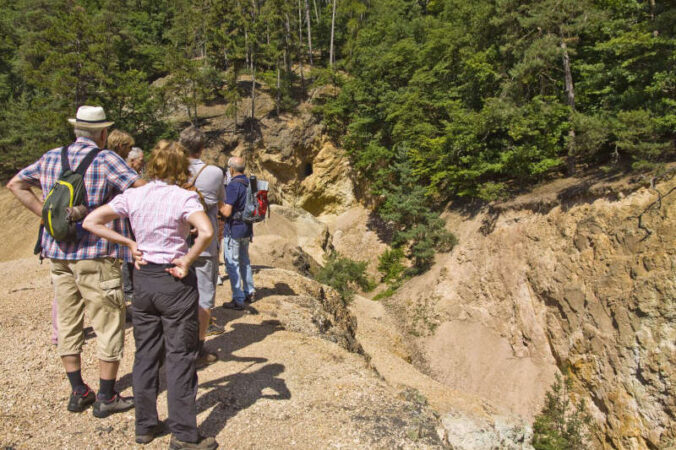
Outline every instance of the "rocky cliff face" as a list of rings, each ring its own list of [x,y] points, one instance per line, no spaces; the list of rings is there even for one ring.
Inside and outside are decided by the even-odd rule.
[[[271,200],[282,205],[300,207],[314,215],[339,213],[356,203],[349,161],[342,149],[336,148],[323,132],[323,127],[311,111],[311,104],[303,102],[295,114],[285,113],[278,117],[274,112],[274,102],[263,87],[256,96],[255,122],[249,119],[242,123],[241,118],[250,114],[250,104],[248,100],[240,103],[240,120],[235,134],[235,121],[224,116],[225,106],[203,107],[200,111],[204,118],[203,128],[211,137],[204,159],[224,167],[229,157],[235,155],[244,157],[248,165],[248,171],[269,182]],[[316,97],[326,94],[317,89],[312,95]]]
[[[623,184],[550,186],[551,193],[539,192],[475,214],[448,213],[448,223],[461,242],[450,255],[440,255],[432,271],[406,284],[387,304],[414,341],[415,365],[450,387],[485,398],[495,405],[529,420],[536,414],[557,370],[571,375],[577,395],[585,399],[596,423],[595,445],[604,448],[668,448],[675,443],[676,320],[676,193],[659,200],[657,190],[644,188],[625,196],[632,189]],[[676,183],[673,179],[656,186],[662,194],[673,190]]]

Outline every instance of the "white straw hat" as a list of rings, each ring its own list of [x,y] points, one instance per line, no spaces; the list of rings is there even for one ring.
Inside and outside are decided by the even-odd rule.
[[[115,123],[112,121],[107,121],[104,109],[98,106],[87,106],[85,105],[78,108],[76,118],[69,118],[68,121],[77,128],[96,129],[106,128],[111,126]]]

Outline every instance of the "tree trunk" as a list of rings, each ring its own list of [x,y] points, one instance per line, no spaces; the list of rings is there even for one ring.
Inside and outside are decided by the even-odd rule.
[[[302,21],[301,4],[301,0],[298,0],[298,22],[299,38],[298,49],[299,67],[301,79],[301,86],[303,92],[304,90],[304,74],[302,60],[302,48],[303,44],[302,29]]]
[[[234,106],[234,131],[236,134],[238,125],[237,121],[238,115],[238,103],[235,99]]]
[[[250,55],[248,39],[248,33],[245,27],[244,31],[245,43],[245,50],[246,48],[245,54],[245,58],[246,66],[250,66]]]
[[[651,0],[649,1],[650,7],[650,15],[651,21],[653,21],[654,23],[655,17],[655,0]]]
[[[234,133],[238,132],[237,131],[238,123],[238,105],[239,95],[237,82],[238,78],[238,72],[236,66],[237,65],[233,65],[234,79],[234,83],[233,87],[235,94],[233,97],[233,99]]]
[[[651,0],[649,1],[650,7],[650,15],[651,21],[654,26],[655,23],[655,13],[656,5],[655,0]],[[655,38],[659,36],[659,31],[655,28],[652,33]]]
[[[570,59],[565,41],[562,40],[561,45],[562,53],[563,65],[565,80],[565,89],[567,97],[567,102],[571,110],[575,111],[575,99],[574,88],[570,64]]]
[[[279,61],[277,63],[277,83],[276,88],[277,86],[276,105],[276,113],[278,117],[280,113],[281,93],[281,76],[280,72]]]
[[[76,40],[76,46],[77,62],[75,65],[75,80],[76,78],[74,97],[75,104],[75,108],[79,107],[81,103],[81,79],[80,72],[81,74],[80,52],[81,34],[79,31]]]
[[[255,57],[257,49],[257,38],[255,32],[251,40],[250,50],[251,86],[251,103],[250,126],[250,132],[252,132],[253,134],[255,117],[255,98],[256,76],[256,72]],[[251,0],[252,11],[251,12],[251,27],[255,30],[257,12],[257,4],[256,0]]]
[[[286,74],[287,78],[291,76],[291,54],[290,50],[291,34],[290,20],[289,19],[288,13],[285,13],[285,27],[286,31],[285,38],[285,48],[284,55],[285,61],[284,59],[286,70]]]
[[[313,2],[314,9],[316,21],[316,23],[319,23],[320,19],[317,6],[317,2],[316,0],[312,0]]]
[[[233,104],[234,132],[236,133],[238,124],[238,109],[239,99],[238,80],[239,70],[240,66],[238,65],[237,61],[233,61],[232,68],[232,79],[231,77],[232,84],[229,88],[233,94],[230,99]]]
[[[335,22],[336,10],[337,0],[333,0],[332,13],[331,27],[330,42],[330,67],[333,68],[334,62],[334,36]]]
[[[254,61],[254,55],[252,51],[251,60],[251,74],[252,78],[251,91],[251,119],[252,123],[251,126],[253,126],[253,121],[255,118],[255,84],[256,86],[255,69],[256,69]]]
[[[312,39],[311,28],[310,11],[309,4],[308,0],[304,0],[305,2],[305,7],[307,26],[308,47],[309,55],[309,62],[311,67],[313,66],[313,62]]]
[[[567,46],[565,42],[565,38],[562,38],[560,46],[562,51],[562,58],[564,73],[564,81],[567,103],[569,107],[570,113],[571,126],[568,133],[568,144],[567,165],[568,175],[571,176],[575,174],[575,130],[572,121],[575,110],[575,97],[573,80],[571,71],[569,54],[567,50]]]

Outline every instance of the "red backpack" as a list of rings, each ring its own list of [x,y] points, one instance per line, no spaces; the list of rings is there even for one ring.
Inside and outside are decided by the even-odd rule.
[[[246,203],[243,211],[235,213],[233,219],[248,223],[257,223],[263,221],[267,215],[269,218],[270,212],[268,197],[268,182],[262,180],[258,181],[255,175],[251,175],[248,182],[243,178],[233,178],[232,181],[237,182],[247,187]]]

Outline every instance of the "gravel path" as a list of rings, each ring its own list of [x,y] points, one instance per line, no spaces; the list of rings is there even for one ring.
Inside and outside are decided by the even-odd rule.
[[[303,333],[303,325],[286,326],[292,320],[279,311],[302,310],[300,284],[284,279],[288,272],[271,269],[256,274],[257,286],[268,295],[255,304],[260,313],[253,315],[217,309],[215,316],[226,328],[226,334],[209,339],[207,347],[219,353],[220,361],[199,373],[198,422],[202,433],[216,436],[222,448],[427,448],[440,446],[435,430],[436,420],[414,393],[394,390],[368,367],[365,359],[311,333]],[[66,411],[69,387],[54,346],[49,343],[51,289],[47,262],[40,265],[35,257],[0,263],[0,374],[0,448],[86,449],[142,448],[134,444],[134,411],[100,419],[93,418],[90,409],[77,415]],[[126,332],[126,352],[120,368],[118,386],[123,394],[131,395],[131,371],[134,347],[132,329],[129,325]],[[98,387],[96,362],[93,356],[94,339],[87,339],[83,355],[83,378],[94,387]],[[163,384],[158,407],[161,419],[166,418],[166,392]],[[230,297],[229,287],[223,286],[218,289],[217,306]],[[144,448],[167,448],[170,437],[164,436]]]

